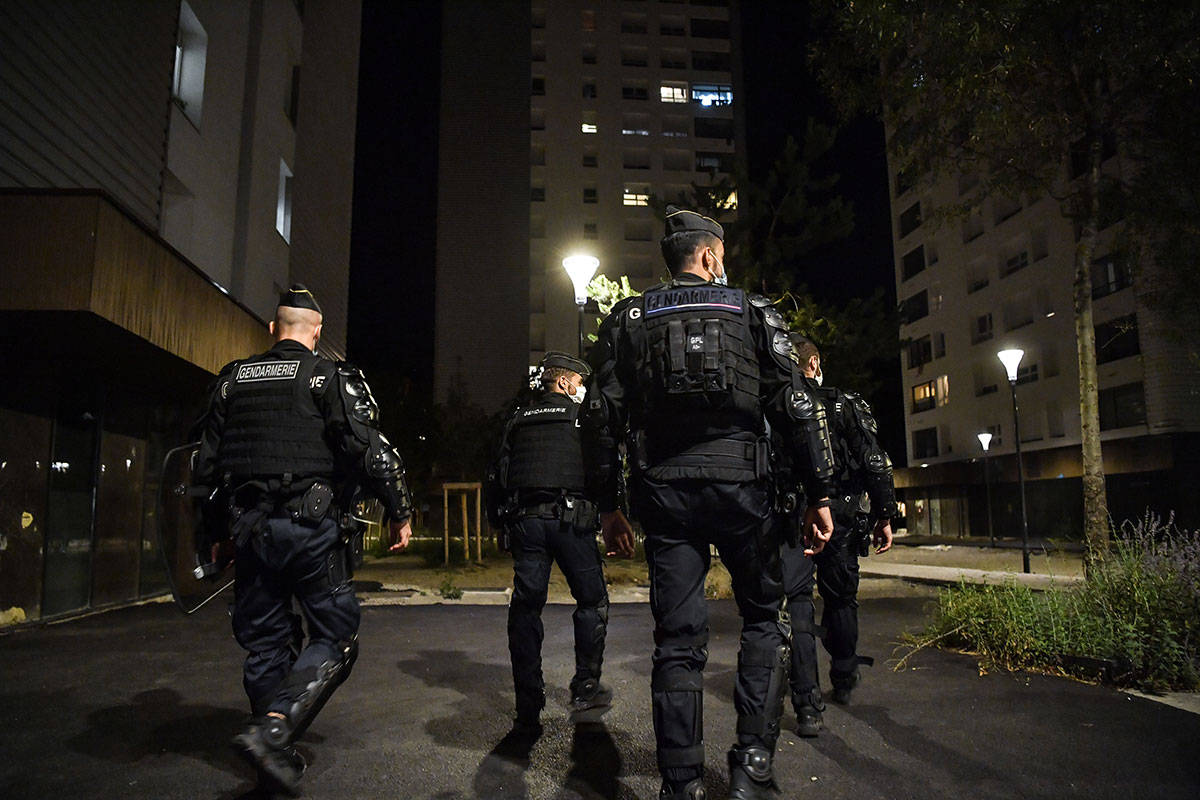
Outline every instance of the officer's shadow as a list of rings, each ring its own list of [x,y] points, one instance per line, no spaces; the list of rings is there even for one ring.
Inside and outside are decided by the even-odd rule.
[[[86,730],[68,740],[67,745],[76,752],[120,764],[133,764],[144,758],[172,754],[193,759],[247,781],[226,797],[248,800],[262,796],[254,786],[248,767],[233,754],[227,743],[245,722],[246,712],[241,710],[183,703],[181,694],[170,688],[156,688],[136,694],[129,703],[96,710],[88,714]],[[307,758],[312,756],[306,749],[300,748]]]
[[[433,685],[454,689],[463,695],[453,716],[430,719],[424,727],[434,740],[475,751],[487,749],[472,780],[473,797],[489,800],[529,800],[531,794],[524,775],[531,768],[533,751],[540,741],[555,742],[565,739],[566,720],[544,717],[546,732],[537,736],[510,730],[511,694],[494,689],[510,685],[511,674],[507,665],[473,661],[456,652],[423,651],[414,658],[397,664],[402,671]],[[563,779],[558,798],[602,798],[606,800],[636,800],[637,795],[618,780],[629,764],[622,760],[621,752],[634,753],[633,762],[652,771],[654,752],[642,753],[633,737],[619,733],[620,747],[605,724],[591,722],[573,725],[569,768]],[[550,705],[565,705],[566,695],[548,698]],[[497,741],[488,737],[501,728],[507,732]],[[427,669],[431,662],[440,665],[437,671]]]

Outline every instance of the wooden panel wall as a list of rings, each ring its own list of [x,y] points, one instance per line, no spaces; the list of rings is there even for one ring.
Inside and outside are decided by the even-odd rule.
[[[160,190],[172,80],[178,0],[4,0],[0,10],[0,187],[35,188],[102,188],[144,222],[157,230]]]
[[[31,196],[0,193],[0,310],[83,310],[89,307],[91,292],[91,270],[95,234],[97,198],[93,196]]]

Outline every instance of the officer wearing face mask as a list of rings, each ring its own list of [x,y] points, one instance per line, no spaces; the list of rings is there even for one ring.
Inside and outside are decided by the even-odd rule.
[[[753,800],[773,796],[772,762],[787,683],[788,635],[778,543],[771,537],[771,475],[766,419],[777,433],[811,504],[803,518],[810,553],[821,548],[832,532],[828,495],[833,468],[828,435],[820,406],[794,364],[783,319],[766,298],[727,285],[723,226],[695,211],[668,206],[661,249],[672,279],[616,304],[603,323],[588,360],[592,367],[584,429],[589,488],[600,505],[603,536],[610,553],[633,555],[632,529],[617,505],[620,443],[627,444],[630,462],[630,506],[644,528],[655,629],[651,691],[657,762],[662,778],[659,800],[704,800],[708,795],[704,782],[703,697],[709,630],[704,586],[714,544],[729,572],[742,623],[734,699],[737,716],[736,741],[728,753],[730,800]]]
[[[798,734],[808,737],[817,736],[822,726],[824,705],[817,673],[815,635],[820,635],[831,658],[830,680],[833,700],[845,706],[861,679],[860,665],[873,663],[871,658],[858,655],[857,597],[860,556],[866,556],[873,541],[877,553],[885,553],[892,545],[891,519],[897,512],[890,459],[879,443],[876,423],[868,404],[855,393],[824,385],[820,352],[812,341],[798,334],[790,334],[794,357],[807,380],[813,383],[828,420],[835,465],[832,501],[834,532],[828,545],[809,559],[798,547],[783,546],[782,553],[786,589],[793,630],[793,655],[790,680]],[[817,587],[824,603],[820,627],[815,626],[812,594],[814,565]]]
[[[546,702],[540,655],[544,635],[541,613],[546,602],[552,560],[557,562],[567,581],[577,606],[573,616],[576,671],[570,684],[572,720],[591,721],[609,708],[612,694],[600,680],[608,614],[608,596],[597,542],[598,516],[595,504],[584,499],[584,472],[580,438],[579,414],[585,393],[583,380],[591,371],[584,362],[565,353],[551,351],[543,358],[540,381],[545,393],[538,403],[517,410],[506,425],[499,452],[488,475],[488,514],[492,527],[501,528],[514,560],[514,587],[508,615],[508,636],[515,691],[516,733],[535,736],[541,731],[540,714]]]

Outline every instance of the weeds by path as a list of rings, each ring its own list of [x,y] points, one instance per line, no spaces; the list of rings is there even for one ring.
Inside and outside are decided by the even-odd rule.
[[[910,654],[927,646],[952,647],[979,655],[982,669],[1032,669],[1063,673],[1079,670],[1065,665],[1061,658],[1072,656],[1112,660],[1122,666],[1111,678],[1118,684],[1150,691],[1200,688],[1200,535],[1176,529],[1173,523],[1148,514],[1136,523],[1126,522],[1114,536],[1111,554],[1091,569],[1081,588],[1036,592],[1014,583],[997,586],[959,585],[940,590],[935,614],[925,631],[904,637]]]

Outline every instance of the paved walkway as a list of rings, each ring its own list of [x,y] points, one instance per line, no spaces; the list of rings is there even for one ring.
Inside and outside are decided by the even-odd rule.
[[[571,675],[571,608],[559,604],[545,609],[546,733],[529,748],[508,738],[512,700],[503,606],[372,607],[364,610],[361,654],[351,676],[309,731],[300,748],[310,762],[304,794],[313,800],[654,800],[659,792],[648,696],[652,621],[647,604],[621,604],[612,608],[604,678],[615,690],[614,706],[602,724],[572,727],[566,719],[567,683]],[[1001,800],[1043,798],[1193,800],[1200,795],[1200,763],[1195,756],[1200,716],[1110,689],[1042,675],[980,674],[973,657],[935,650],[921,650],[895,671],[899,633],[921,626],[927,597],[867,599],[860,608],[863,653],[878,658],[849,707],[829,705],[825,731],[813,741],[782,733],[776,763],[782,798],[822,800]],[[129,608],[0,637],[0,797],[7,799],[241,800],[258,798],[250,773],[226,746],[246,714],[239,667],[243,653],[232,640],[224,607],[216,603],[187,619],[166,603]],[[704,718],[709,796],[726,797],[725,752],[733,738],[736,716],[731,702],[740,621],[732,601],[712,601]]]
[[[1082,583],[1082,576],[1072,575],[1026,574],[1020,572],[989,570],[970,568],[888,562],[882,558],[871,558],[860,563],[860,576],[866,578],[895,578],[922,583],[948,585],[962,582],[995,585],[1014,583],[1026,586],[1036,590],[1044,590],[1050,588],[1068,588]]]

